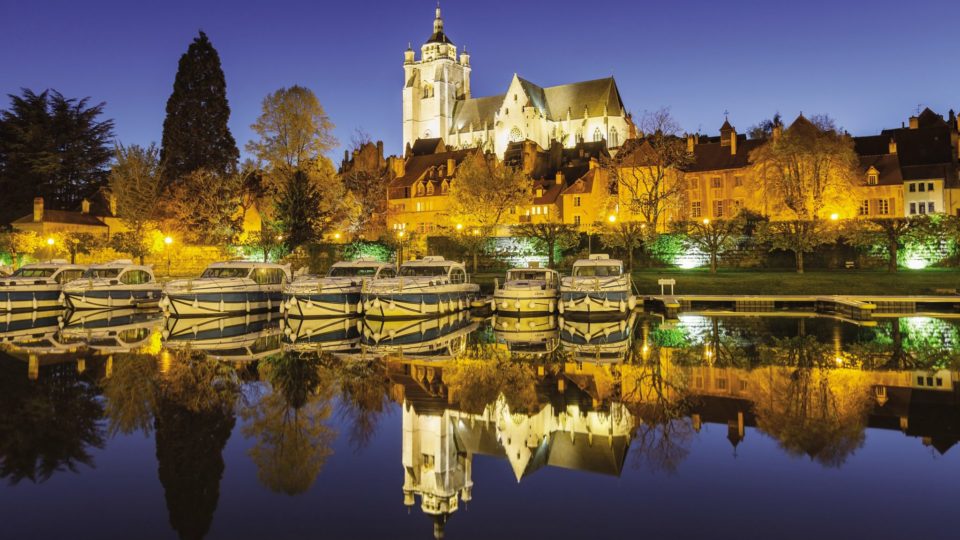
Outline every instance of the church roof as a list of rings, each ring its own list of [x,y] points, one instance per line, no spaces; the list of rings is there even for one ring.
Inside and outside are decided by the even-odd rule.
[[[446,35],[442,30],[440,30],[433,33],[428,39],[425,43],[437,43],[454,44]]]
[[[461,100],[456,101],[453,116],[455,120],[450,131],[461,130],[469,130],[472,123],[474,130],[478,130],[483,128],[485,121],[488,127],[492,127],[494,123],[495,114],[505,98],[505,94],[499,95]]]

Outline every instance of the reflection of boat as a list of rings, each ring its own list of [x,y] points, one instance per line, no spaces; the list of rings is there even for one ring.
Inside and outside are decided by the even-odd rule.
[[[54,260],[49,262],[26,265],[15,271],[11,276],[0,278],[0,312],[23,311],[33,311],[45,309],[60,309],[59,298],[63,284],[82,276],[87,267],[68,263],[64,260]]]
[[[386,318],[415,318],[430,317],[469,309],[471,303],[479,294],[479,285],[467,282],[467,275],[463,264],[438,257],[429,256],[415,261],[410,261],[402,264],[398,278],[383,278],[367,282],[362,295],[364,313],[367,317]]]
[[[338,317],[334,318],[305,319],[295,318],[279,321],[284,334],[284,349],[302,352],[313,352],[352,353],[360,351],[360,328],[363,322],[357,317]]]
[[[574,264],[571,276],[563,278],[561,284],[561,301],[558,307],[560,313],[591,315],[614,314],[624,314],[636,307],[636,298],[631,292],[631,284],[629,275],[624,273],[622,262],[608,257],[604,254],[591,254],[588,259],[577,260]]]
[[[230,316],[182,318],[167,318],[161,334],[164,341],[164,346],[170,349],[190,349],[202,351],[214,358],[232,360],[253,360],[269,356],[281,351],[281,333],[277,314],[265,313]]]
[[[145,313],[132,308],[126,309],[68,312],[64,318],[60,333],[62,338],[73,341],[82,341],[90,348],[105,353],[126,352],[146,346],[160,323],[161,315],[157,313]]]
[[[284,288],[282,307],[289,317],[314,317],[348,315],[362,311],[361,292],[364,281],[395,277],[396,273],[392,264],[384,263],[368,258],[361,258],[353,261],[343,261],[335,263],[325,277],[311,276],[298,279]]]
[[[564,349],[572,352],[575,359],[581,361],[623,361],[630,345],[632,330],[637,314],[631,314],[629,318],[617,321],[598,322],[594,321],[577,321],[560,318],[560,339]]]
[[[129,260],[116,260],[109,263],[92,266],[84,273],[82,278],[70,282],[64,285],[63,302],[68,309],[75,310],[98,309],[109,309],[127,307],[136,307],[156,302],[160,299],[161,286],[155,279],[152,268],[148,266],[135,265]]]
[[[551,315],[532,317],[510,317],[499,315],[491,318],[491,325],[494,330],[497,341],[505,344],[511,352],[522,353],[549,353],[555,350],[559,343],[559,330],[556,316]]]
[[[536,268],[527,269],[512,269],[508,271],[502,287],[496,287],[492,306],[494,310],[501,313],[512,312],[523,314],[531,314],[554,313],[558,297],[559,275],[555,270]]]
[[[478,327],[478,323],[472,321],[468,310],[431,319],[398,321],[365,319],[360,342],[373,353],[401,353],[408,356],[422,356],[432,358],[449,358],[465,350],[467,335]]]
[[[20,341],[38,339],[56,333],[59,329],[58,322],[61,311],[32,311],[28,312],[9,312],[0,314],[0,343],[9,342],[16,344]]]
[[[290,266],[259,262],[234,261],[212,263],[197,279],[176,280],[169,283],[164,287],[163,298],[160,302],[160,307],[164,312],[173,316],[207,316],[272,310],[280,305],[282,287],[290,281]]]

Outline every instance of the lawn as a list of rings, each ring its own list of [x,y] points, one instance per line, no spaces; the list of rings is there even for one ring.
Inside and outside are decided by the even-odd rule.
[[[858,295],[935,294],[935,289],[951,289],[960,290],[960,270],[952,269],[901,270],[895,274],[880,270],[855,270],[809,271],[803,274],[786,271],[718,271],[715,275],[703,270],[652,269],[633,272],[634,282],[641,294],[659,293],[658,278],[674,278],[677,282],[675,292],[679,294],[844,294]]]

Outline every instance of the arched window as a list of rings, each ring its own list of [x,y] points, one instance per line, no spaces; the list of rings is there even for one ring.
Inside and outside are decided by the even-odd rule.
[[[420,196],[424,195],[424,185],[421,183],[417,185],[417,195]]]
[[[619,140],[618,133],[615,127],[610,127],[609,144],[610,147],[615,147],[619,146]]]
[[[510,142],[519,142],[523,140],[523,135],[518,127],[513,127],[510,132]]]
[[[442,194],[446,194],[448,193],[449,185],[447,181],[446,180],[442,182],[441,189]]]
[[[429,183],[427,187],[427,195],[433,195],[435,191],[435,189],[433,183]]]
[[[596,128],[593,135],[593,141],[596,142],[600,142],[603,138],[600,128]]]

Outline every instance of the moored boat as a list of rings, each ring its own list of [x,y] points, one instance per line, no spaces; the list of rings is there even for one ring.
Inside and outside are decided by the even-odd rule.
[[[479,296],[479,285],[468,282],[468,276],[462,263],[446,260],[442,257],[428,256],[419,260],[406,262],[402,265],[397,278],[382,278],[369,281],[365,284],[361,296],[365,316],[376,318],[417,318],[432,317],[469,309],[471,302]]]
[[[81,277],[64,285],[61,298],[65,307],[72,310],[103,309],[138,307],[144,307],[159,301],[162,287],[156,280],[152,268],[144,265],[135,265],[132,261],[120,259],[104,264],[90,266]]]
[[[334,264],[326,276],[307,276],[297,279],[283,288],[283,302],[280,307],[288,317],[302,318],[351,315],[362,311],[361,292],[364,282],[375,279],[396,277],[394,265],[367,258],[360,258],[353,261],[342,261]]]
[[[591,254],[588,259],[580,259],[574,263],[571,276],[562,278],[560,288],[560,301],[558,307],[560,314],[577,315],[625,315],[636,307],[636,297],[632,294],[630,276],[623,271],[622,261],[611,259],[606,254]]]
[[[390,320],[362,319],[361,343],[365,351],[375,355],[382,354],[400,354],[404,356],[434,359],[450,359],[465,351],[468,335],[480,325],[471,318],[469,311],[462,311],[434,318],[414,320]]]
[[[327,352],[339,356],[356,354],[360,352],[360,331],[363,324],[359,317],[328,317],[324,318],[297,318],[281,320],[280,325],[284,333],[283,346],[284,350],[304,353],[309,352]]]
[[[584,361],[597,363],[610,362],[616,363],[624,361],[629,351],[636,314],[632,314],[627,318],[609,321],[579,321],[560,318],[560,340],[564,350],[570,353],[573,360],[580,362]]]
[[[511,353],[537,356],[550,353],[557,349],[559,342],[559,331],[556,316],[551,314],[529,317],[523,317],[496,315],[490,318],[490,325],[493,329],[497,343],[503,344]]]
[[[508,271],[502,286],[495,286],[494,299],[491,305],[494,311],[501,313],[517,313],[522,315],[543,314],[551,314],[555,312],[559,293],[560,278],[556,271],[543,268],[516,268]]]
[[[87,267],[80,265],[70,264],[64,260],[55,260],[47,262],[26,265],[7,277],[0,278],[0,312],[31,311],[60,308],[59,298],[64,284],[82,276]]]
[[[279,308],[282,298],[282,287],[290,281],[290,265],[244,261],[214,262],[197,278],[171,281],[164,287],[163,296],[159,305],[165,314],[173,317],[212,316],[273,310]]]
[[[171,350],[190,350],[202,352],[212,359],[239,361],[259,360],[281,352],[281,331],[276,314],[269,312],[254,314],[182,318],[166,318],[161,333],[164,347]]]

